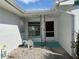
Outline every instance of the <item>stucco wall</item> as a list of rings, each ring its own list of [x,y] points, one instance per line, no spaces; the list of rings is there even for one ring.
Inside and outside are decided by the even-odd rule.
[[[79,14],[78,14],[76,15],[75,15],[74,19],[75,17],[75,31],[78,32],[79,32]]]
[[[65,13],[61,13],[60,19],[58,21],[58,34],[59,42],[64,49],[71,55],[72,55],[71,43],[72,39],[72,32],[73,34],[72,30],[73,31],[72,27],[73,29],[72,23],[72,19],[73,21],[72,17],[73,16]]]
[[[76,41],[77,40],[76,37],[76,33],[75,32],[77,32],[78,34],[79,30],[79,7],[76,8],[78,9],[71,10],[71,13],[75,14],[74,15],[74,31],[75,35],[74,34],[75,40]]]
[[[17,48],[18,46],[18,45],[22,44],[22,41],[19,30],[17,25],[10,25],[4,24],[0,24],[0,49],[2,49],[5,44],[6,47],[5,48],[7,53],[11,52],[12,50]],[[1,52],[1,51],[0,50],[0,52]],[[1,55],[0,54],[0,56],[1,56]]]
[[[22,21],[19,17],[12,13],[7,11],[0,7],[0,24],[5,24],[18,25],[20,29],[23,24],[22,23]]]
[[[10,12],[9,12],[6,10],[0,7],[0,49],[2,49],[2,45],[6,45],[6,50],[7,52],[11,52],[13,49],[18,47],[18,45],[22,43],[21,39],[22,40],[21,38],[19,29],[22,29],[23,23],[22,19],[17,16],[14,14]],[[1,58],[1,53],[0,56]]]

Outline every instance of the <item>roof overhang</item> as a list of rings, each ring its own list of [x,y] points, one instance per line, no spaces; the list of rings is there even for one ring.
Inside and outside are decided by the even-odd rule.
[[[74,5],[74,0],[69,0],[67,1],[61,2],[60,5],[72,5],[70,4]]]
[[[37,15],[43,15],[52,14],[56,15],[58,12],[55,10],[49,10],[37,11],[29,12],[25,12],[18,6],[16,4],[15,0],[0,0],[0,6],[5,9],[21,17],[24,17]],[[67,1],[68,0],[57,0],[61,2]]]

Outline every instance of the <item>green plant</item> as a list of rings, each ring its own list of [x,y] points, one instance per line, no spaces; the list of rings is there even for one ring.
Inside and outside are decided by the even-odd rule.
[[[77,37],[76,46],[77,51],[76,51],[78,58],[79,59],[79,33],[77,33]]]

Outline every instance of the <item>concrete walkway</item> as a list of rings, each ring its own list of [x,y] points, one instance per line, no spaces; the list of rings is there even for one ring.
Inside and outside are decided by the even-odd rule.
[[[69,56],[64,50],[60,49],[56,50],[58,49],[52,49],[46,48],[48,49],[40,48],[30,48],[32,49],[24,48],[18,48],[16,49],[10,53],[10,54],[7,59],[71,59]]]
[[[52,50],[50,51],[61,54],[67,59],[74,59],[62,48],[48,48],[48,50]]]

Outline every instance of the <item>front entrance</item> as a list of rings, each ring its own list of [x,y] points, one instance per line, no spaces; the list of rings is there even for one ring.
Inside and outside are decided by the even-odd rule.
[[[43,25],[39,22],[28,22],[28,28],[29,38],[41,38],[41,42],[42,40],[43,42],[47,40],[49,39],[49,41],[51,37],[52,40],[52,37],[56,36],[54,34],[54,21],[46,21],[42,23],[44,23],[44,25]],[[48,39],[47,39],[47,38],[48,38]]]
[[[44,33],[45,37],[43,40],[45,46],[47,46],[47,42],[54,37],[54,21],[45,21],[45,35]]]

